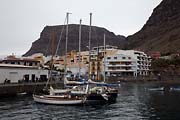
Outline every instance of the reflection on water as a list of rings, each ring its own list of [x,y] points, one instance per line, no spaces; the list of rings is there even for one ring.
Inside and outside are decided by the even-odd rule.
[[[119,90],[120,91],[118,96],[117,103],[108,105],[84,106],[61,106],[49,105],[37,104],[33,101],[31,96],[20,96],[8,98],[0,98],[0,119],[3,120],[77,120],[79,119],[98,120],[102,119],[107,120],[139,120],[144,119],[142,120],[161,119],[180,119],[180,114],[179,116],[180,108],[180,92],[174,92],[154,91],[149,91],[148,88],[151,88],[154,84],[132,84],[126,83],[128,84],[123,84]]]

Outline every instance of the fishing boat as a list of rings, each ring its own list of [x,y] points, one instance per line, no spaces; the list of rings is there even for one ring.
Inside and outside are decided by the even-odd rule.
[[[63,89],[54,89],[51,85],[48,90],[48,83],[51,81],[52,77],[52,72],[53,60],[53,56],[52,54],[51,64],[51,68],[49,80],[47,81],[46,86],[43,93],[35,94],[34,92],[33,97],[34,101],[39,103],[59,105],[76,105],[83,104],[86,100],[86,94],[75,94],[74,89],[67,89],[69,88]],[[67,23],[66,28],[66,42],[65,53],[67,53],[67,48],[68,32],[68,27],[69,13],[67,13],[66,18]],[[65,67],[64,82],[67,79],[66,76],[67,71],[66,66],[66,61],[67,55],[65,55]]]

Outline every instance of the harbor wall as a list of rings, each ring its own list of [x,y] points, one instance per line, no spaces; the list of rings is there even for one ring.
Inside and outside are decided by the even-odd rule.
[[[46,82],[27,82],[23,83],[12,83],[0,84],[0,96],[5,96],[16,95],[25,93],[28,94],[32,94],[34,91],[39,92],[45,87],[46,83]],[[142,77],[111,77],[107,77],[106,80],[107,83],[116,83],[121,84],[121,82],[127,82],[128,85],[128,82],[135,82],[140,83],[149,82],[153,82],[167,84],[180,84],[180,77],[179,75],[173,76],[163,75],[165,76],[160,76]],[[58,81],[54,81],[50,82],[50,85],[57,87],[62,88],[64,87],[64,84],[62,80]]]
[[[35,90],[35,92],[39,92],[42,91],[46,84],[46,82],[38,82],[34,83],[31,82],[27,83],[14,83],[4,84],[0,84],[0,96],[9,96],[21,94],[32,94]],[[63,88],[64,84],[63,86],[63,81],[60,81],[56,82],[50,82],[49,85],[61,87],[59,88]]]
[[[161,81],[159,82],[164,81],[168,81],[172,82],[179,81],[180,83],[180,75],[167,75],[161,74],[163,75],[150,76],[146,76],[134,77],[128,76],[130,77],[106,77],[106,82],[110,83],[125,82],[142,82],[157,81]]]

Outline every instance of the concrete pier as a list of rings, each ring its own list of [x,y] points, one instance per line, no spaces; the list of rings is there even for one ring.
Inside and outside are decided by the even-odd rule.
[[[27,83],[12,83],[4,84],[0,84],[0,96],[11,96],[24,93],[28,94],[32,94],[34,91],[35,90],[37,92],[41,91],[44,87],[46,84],[46,82],[31,82]],[[57,82],[53,81],[53,82],[48,83],[53,86],[57,86],[62,88],[64,85],[63,86],[63,81],[59,81]]]

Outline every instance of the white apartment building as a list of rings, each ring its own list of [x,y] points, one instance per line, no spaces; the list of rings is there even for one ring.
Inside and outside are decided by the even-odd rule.
[[[151,64],[151,60],[149,56],[143,52],[134,50],[120,50],[115,46],[106,45],[106,48],[104,46],[94,47],[92,51],[91,52],[91,74],[93,74],[97,75],[98,74],[97,70],[98,71],[102,74],[104,74],[104,70],[106,75],[107,76],[135,76],[133,77],[141,76],[145,76],[149,75],[149,69]],[[106,50],[105,52],[104,47]],[[99,55],[99,59],[98,57]]]
[[[133,77],[141,76],[145,76],[149,75],[149,69],[151,61],[150,57],[145,54],[144,52],[132,50],[115,50],[113,54],[107,54],[103,60],[105,63],[105,69],[106,75],[113,76],[135,76]],[[108,53],[108,51],[106,52]]]

